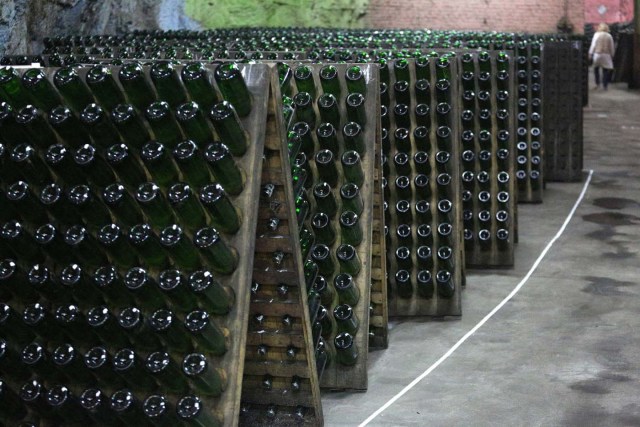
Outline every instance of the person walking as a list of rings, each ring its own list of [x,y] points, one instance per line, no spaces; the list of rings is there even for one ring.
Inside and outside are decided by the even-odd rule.
[[[607,89],[613,69],[614,43],[613,38],[609,33],[609,29],[608,25],[604,23],[600,23],[596,32],[593,37],[589,52],[589,57],[593,62],[594,72],[596,84],[595,90],[600,88],[601,79],[600,72],[600,68],[602,68],[602,84],[605,91]]]

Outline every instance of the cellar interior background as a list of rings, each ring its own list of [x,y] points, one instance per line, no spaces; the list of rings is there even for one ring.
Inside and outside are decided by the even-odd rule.
[[[420,56],[404,69],[390,58],[385,78],[371,58],[358,66],[368,85],[357,88],[347,75],[353,56],[343,64],[330,58],[338,71],[338,96],[359,91],[364,95],[356,113],[348,103],[339,107],[339,120],[359,122],[371,152],[350,146],[362,175],[357,177],[366,205],[358,215],[364,236],[350,242],[363,262],[361,272],[352,272],[360,298],[342,294],[326,297],[331,316],[351,298],[354,318],[353,348],[368,348],[349,369],[346,362],[321,369],[314,357],[313,309],[302,292],[308,272],[303,253],[331,272],[314,250],[322,241],[317,233],[311,253],[306,246],[312,222],[294,233],[300,190],[313,197],[309,217],[321,212],[315,192],[318,177],[329,181],[331,174],[319,170],[320,157],[306,152],[309,184],[305,191],[290,182],[299,178],[300,168],[289,169],[286,126],[302,119],[302,107],[286,122],[286,100],[303,91],[297,75],[282,85],[282,68],[236,56],[254,106],[238,120],[249,136],[247,153],[233,154],[240,169],[251,172],[262,162],[262,175],[247,173],[244,190],[229,196],[244,216],[238,231],[222,233],[227,242],[238,250],[239,269],[220,279],[224,287],[234,287],[233,281],[255,285],[263,280],[291,304],[303,326],[285,340],[275,332],[281,364],[267,368],[260,356],[276,357],[253,329],[265,311],[288,317],[287,306],[262,299],[256,287],[232,304],[246,305],[246,310],[231,309],[220,318],[231,334],[249,332],[238,342],[227,343],[227,355],[243,355],[244,363],[220,356],[220,366],[234,377],[221,397],[205,399],[200,424],[174,417],[165,422],[192,425],[276,425],[379,426],[447,425],[515,425],[640,426],[639,298],[640,234],[640,17],[636,16],[640,0],[251,0],[0,0],[0,57],[35,56],[47,51],[46,38],[186,30],[196,32],[234,28],[237,42],[263,31],[294,40],[302,34],[380,30],[380,38],[420,32],[468,32],[501,42],[513,36],[528,40],[524,45],[499,45],[509,52],[507,61],[488,45],[478,46],[469,57],[455,46],[424,48],[422,56],[436,59],[421,67]],[[465,200],[465,169],[477,158],[476,180],[485,162],[462,145],[449,149],[455,161],[439,160],[443,111],[438,110],[424,127],[433,130],[429,148],[434,156],[433,189],[439,172],[451,173],[456,189],[433,196],[434,226],[445,217],[460,234],[448,241],[438,228],[438,238],[461,253],[433,254],[438,263],[453,262],[450,295],[436,287],[434,304],[421,305],[420,292],[402,299],[398,274],[418,266],[403,266],[402,249],[420,245],[419,237],[409,243],[395,231],[402,226],[401,197],[402,140],[396,131],[405,127],[394,105],[420,103],[418,90],[404,96],[394,84],[404,72],[412,84],[422,76],[433,83],[426,102],[438,107],[448,103],[456,117],[471,109],[463,102],[465,90],[487,91],[493,115],[488,150],[491,187],[474,186],[472,191],[504,189],[512,198],[492,204]],[[616,42],[615,73],[608,91],[594,90],[593,71],[586,63],[590,38],[599,22],[609,23]],[[490,220],[490,233],[507,231],[508,247],[493,238],[487,247],[480,237],[466,244],[461,229],[484,222],[463,217],[473,207],[473,215],[508,215],[509,220]],[[304,90],[318,96],[331,91],[320,80],[324,63],[279,54],[277,59],[295,70],[305,65],[315,77]],[[440,73],[440,61],[464,79],[465,66],[480,72],[471,83],[452,84],[445,100],[437,83],[452,76]],[[290,231],[283,254],[265,227],[274,217]],[[514,145],[512,164],[500,157],[500,130],[510,132],[525,148]],[[544,182],[516,180],[518,149],[526,154],[520,164],[535,178],[537,161],[543,162]],[[8,398],[0,386],[0,425],[14,425]],[[333,185],[336,195],[348,182],[344,155]],[[327,241],[327,250],[337,253],[347,239],[336,217],[334,225],[342,239]],[[292,274],[268,270],[276,254],[284,256]],[[264,202],[267,187],[284,202],[278,213]],[[68,414],[46,414],[39,426],[59,425]],[[544,153],[535,151],[537,122],[541,124]],[[453,137],[464,139],[465,123],[451,125]],[[527,102],[508,106],[504,91]],[[218,81],[212,86],[221,99],[230,97]],[[253,251],[251,262],[243,259],[243,244]],[[0,357],[0,379],[11,374]],[[338,196],[339,212],[347,210],[347,198]],[[95,412],[83,422],[103,425]],[[341,148],[350,142],[338,127]],[[191,182],[190,169],[185,165],[180,175]],[[491,84],[479,80],[483,71],[491,75]],[[393,235],[384,242],[384,221]],[[495,112],[509,109],[513,114],[507,119]],[[351,268],[334,259],[342,274]],[[388,93],[376,93],[387,78]],[[451,196],[451,208],[436,202]],[[418,166],[416,142],[410,159]],[[502,70],[511,80],[504,84],[498,77]],[[479,118],[473,131],[483,132],[483,122]],[[29,415],[47,410],[31,405]],[[218,64],[205,67],[212,76]],[[233,329],[246,324],[246,332]]]

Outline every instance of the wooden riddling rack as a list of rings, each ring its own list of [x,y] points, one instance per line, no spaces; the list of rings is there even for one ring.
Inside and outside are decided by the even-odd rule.
[[[440,94],[436,86],[439,76],[436,63],[439,58],[430,56],[428,65],[420,69],[421,77],[428,81],[430,90],[426,94],[429,112],[424,119],[428,137],[424,142],[418,143],[413,133],[418,126],[414,110],[417,104],[415,85],[417,79],[415,59],[403,59],[397,61],[406,61],[409,74],[409,109],[410,121],[409,128],[410,142],[408,146],[399,148],[394,140],[398,126],[394,113],[397,102],[394,86],[398,80],[394,71],[394,61],[388,61],[389,80],[386,84],[389,102],[385,105],[389,121],[387,129],[388,142],[383,142],[383,154],[386,158],[385,173],[387,188],[384,193],[387,206],[385,223],[388,228],[387,244],[388,294],[389,316],[459,316],[461,312],[461,291],[464,261],[462,235],[459,158],[460,152],[458,141],[460,137],[457,123],[459,114],[457,78],[458,72],[457,62],[451,57],[449,63],[442,73],[450,83],[447,94]],[[411,182],[410,213],[410,223],[412,242],[407,245],[411,252],[411,265],[410,276],[412,291],[410,297],[401,297],[398,293],[396,274],[400,269],[396,260],[396,251],[403,246],[396,235],[398,226],[402,224],[396,212],[396,202],[403,200],[396,190],[396,178],[407,172]],[[429,282],[434,290],[431,295],[427,292],[424,297],[418,293],[416,278],[419,270],[416,252],[420,245],[428,247],[432,266],[424,267],[432,273]],[[422,151],[428,154],[428,163],[424,171],[429,184],[421,189],[426,193],[419,196],[414,186],[414,180],[418,173],[414,160],[415,154]],[[449,271],[454,288],[451,296],[439,292],[436,283],[436,274],[444,270]],[[394,156],[401,152],[408,154],[410,171],[399,173],[394,163]],[[441,246],[448,246],[451,250],[448,267],[441,263],[436,253]],[[416,201],[427,201],[429,207],[423,221],[415,211]],[[449,142],[441,141],[436,135],[438,128],[446,123],[450,129]],[[430,228],[432,235],[419,244],[417,228],[424,224]],[[451,108],[440,120],[436,117],[437,105],[441,102],[447,102]],[[448,214],[441,215],[438,211],[438,202],[446,198],[451,204]],[[450,233],[446,239],[439,236],[438,226],[443,223],[450,224]],[[449,152],[449,161],[439,166],[435,159],[438,152]],[[446,185],[437,185],[437,178],[440,173],[448,173],[451,181]],[[386,121],[383,117],[382,124],[384,129]]]
[[[583,158],[583,83],[582,78],[583,68],[582,63],[583,59],[582,44],[580,40],[547,42],[543,46],[544,85],[543,110],[545,121],[544,133],[545,149],[545,181],[561,181],[565,182],[578,181],[582,180]]]
[[[243,391],[242,396],[243,407],[240,418],[240,425],[313,426],[323,426],[323,419],[315,354],[316,344],[313,340],[310,311],[307,302],[308,291],[304,276],[294,198],[286,134],[281,111],[280,94],[276,89],[278,78],[276,69],[271,69],[273,96],[270,101],[261,182],[262,193],[259,202],[258,217],[250,310],[250,317],[245,358]],[[275,217],[280,221],[277,229],[269,228],[269,222]],[[283,284],[288,291],[282,296],[277,289]],[[276,254],[283,255],[280,261],[275,260]]]
[[[460,157],[462,188],[462,201],[466,266],[471,267],[511,267],[514,262],[514,248],[516,212],[517,205],[516,182],[514,173],[516,104],[514,63],[512,53],[504,53],[503,57],[507,62],[498,63],[497,58],[501,51],[486,51],[489,55],[489,64],[481,67],[477,51],[458,51],[458,58],[461,110],[472,112],[471,120],[463,120],[463,113],[460,114]],[[480,201],[479,196],[480,191],[489,191],[490,197],[489,203]],[[490,131],[489,138],[485,141],[480,141],[480,133],[484,130]],[[508,98],[503,101],[498,101],[498,91],[506,91]],[[506,79],[498,79],[498,67],[506,71]],[[480,74],[482,69],[489,73],[489,80],[480,80]],[[467,68],[473,73],[472,79],[464,79]],[[461,137],[465,132],[469,135],[473,134],[473,139],[468,141]],[[480,183],[479,174],[483,174],[489,181],[485,183]],[[499,230],[502,235],[506,232],[506,239],[500,241],[497,236]],[[498,117],[498,110],[508,113],[506,117]],[[475,96],[464,99],[470,90]],[[506,178],[506,182],[499,182],[498,176]],[[481,239],[479,235],[488,236],[488,240]],[[472,61],[465,64],[464,58]],[[500,192],[501,201],[497,200]],[[483,91],[482,100],[479,93]]]
[[[238,252],[238,263],[234,272],[228,275],[214,275],[216,280],[226,289],[231,291],[235,296],[233,305],[225,315],[211,315],[212,322],[225,334],[226,352],[222,355],[209,354],[193,342],[190,346],[190,351],[196,350],[205,352],[209,362],[209,369],[220,369],[226,379],[226,387],[220,396],[209,397],[202,396],[203,410],[226,426],[237,424],[240,406],[250,288],[252,281],[251,273],[254,260],[253,250],[255,239],[257,212],[255,202],[259,196],[259,180],[266,122],[269,84],[269,69],[265,65],[240,65],[249,90],[253,97],[253,105],[250,114],[241,120],[243,126],[249,137],[247,151],[243,156],[234,159],[245,175],[244,190],[237,196],[228,196],[241,213],[242,221],[239,231],[234,234],[220,233],[224,241]],[[176,401],[181,395],[167,391],[159,384],[157,388],[142,395],[135,382],[128,385],[138,400],[154,392],[167,395],[171,406],[175,408]],[[187,310],[176,305],[170,295],[165,295],[161,305],[173,310],[181,321],[188,311],[204,306],[202,301],[197,301],[195,306]],[[122,382],[118,379],[115,384],[104,381],[92,382],[91,386],[97,386],[108,395]],[[169,351],[175,363],[179,363],[187,353],[170,348],[159,347],[155,350]],[[90,307],[86,301],[71,293],[68,302],[75,301],[84,314]],[[90,337],[91,345],[105,345],[111,355],[118,349],[113,342],[98,341]],[[132,304],[147,304],[149,296],[128,294]],[[45,264],[53,271],[58,271],[61,266],[54,262],[51,253],[46,253]],[[10,305],[18,312],[27,304],[36,301],[26,301],[13,298]],[[77,393],[89,385],[72,380],[69,384],[73,393]],[[141,257],[142,262],[129,267],[141,266],[148,269],[152,277],[156,277],[160,269],[146,265]],[[65,341],[86,352],[87,343],[75,342],[79,337],[74,337]],[[144,165],[139,156],[139,149],[130,146],[130,151],[139,165]],[[103,299],[109,309],[115,312],[122,307],[111,305],[108,299],[96,294],[98,300]],[[40,332],[41,339],[47,344],[47,351],[53,351],[50,347],[56,343]],[[46,77],[51,81],[55,69],[45,68]],[[52,303],[41,296],[36,300],[50,308]],[[54,174],[54,182],[67,188],[61,177]],[[31,233],[39,224],[26,223],[26,228]],[[137,351],[136,342],[140,337],[130,339],[131,348]],[[118,291],[124,294],[129,292],[120,282]],[[51,386],[48,372],[44,379],[45,387]],[[3,379],[12,387],[18,387],[9,377]],[[77,70],[83,79],[87,71],[85,67]],[[98,194],[103,189],[92,185],[91,190]],[[189,239],[194,231],[184,226]],[[45,183],[36,183],[34,189],[40,190]],[[70,147],[58,134],[58,142]],[[216,87],[212,77],[213,67],[209,67],[209,76]],[[179,179],[188,180],[181,169]],[[43,154],[44,149],[38,148],[38,157]],[[130,196],[134,187],[126,186]],[[143,317],[148,317],[151,313],[143,310]],[[21,262],[30,260],[18,260],[22,268],[27,268]],[[172,260],[166,267],[175,268]],[[113,74],[117,75],[118,68],[113,67]],[[50,220],[57,226],[57,217]],[[119,218],[113,215],[112,219],[117,223]],[[172,254],[168,249],[167,254],[170,261]],[[154,178],[146,171],[149,181]],[[201,268],[209,268],[205,261]],[[101,199],[95,198],[98,204],[102,203]],[[169,418],[176,417],[170,412]],[[167,188],[161,188],[162,192],[166,192]],[[72,425],[71,421],[64,425]],[[189,394],[186,389],[184,395]]]
[[[516,64],[516,81],[517,115],[523,114],[524,120],[520,120],[516,116],[516,153],[516,177],[518,189],[518,203],[541,203],[543,199],[544,167],[544,134],[543,129],[544,123],[542,98],[543,90],[543,74],[542,53],[539,42],[529,42],[522,40],[516,44],[515,60]]]
[[[359,293],[358,303],[352,308],[354,315],[359,321],[359,328],[353,339],[358,353],[357,362],[351,366],[339,364],[335,360],[326,366],[320,380],[320,386],[324,388],[365,390],[367,386],[367,358],[369,338],[370,295],[372,275],[372,259],[377,252],[379,257],[383,249],[375,249],[372,241],[374,194],[374,174],[376,155],[375,135],[379,121],[377,110],[379,104],[378,93],[377,67],[370,64],[361,64],[360,67],[364,75],[366,91],[364,108],[366,123],[361,123],[363,133],[364,151],[360,153],[364,179],[359,191],[364,205],[358,221],[363,233],[363,241],[355,247],[362,269],[353,278]],[[315,185],[322,182],[315,161],[315,154],[323,148],[318,142],[315,131],[322,122],[316,101],[324,92],[320,80],[319,73],[322,66],[331,65],[336,66],[340,87],[340,95],[337,99],[340,116],[340,124],[336,129],[338,144],[338,152],[333,154],[338,172],[337,183],[331,189],[338,204],[337,215],[330,221],[337,235],[335,242],[328,246],[336,269],[332,274],[323,276],[336,295],[330,305],[325,307],[331,316],[335,307],[339,305],[339,299],[333,287],[334,279],[341,271],[336,255],[336,250],[341,244],[339,216],[343,210],[340,192],[340,187],[347,182],[339,163],[342,155],[346,150],[341,128],[348,122],[346,108],[346,97],[350,92],[345,79],[345,73],[352,64],[318,64],[304,63],[311,68],[316,95],[313,101],[313,108],[316,119],[315,126],[310,126],[312,131],[313,149],[308,157],[308,167],[311,172],[307,179]],[[334,332],[328,334],[323,330],[324,341],[331,348],[330,353],[334,354]],[[276,108],[282,108],[280,85],[274,97],[277,101]],[[292,98],[298,91],[298,86],[293,78],[291,82]],[[308,220],[319,210],[314,202]],[[295,111],[289,126],[297,121]],[[312,229],[311,224],[307,222],[307,228]],[[311,188],[308,194],[313,194]],[[308,198],[313,201],[313,195]]]

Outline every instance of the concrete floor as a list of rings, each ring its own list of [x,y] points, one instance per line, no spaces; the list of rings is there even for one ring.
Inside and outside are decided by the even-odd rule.
[[[590,105],[585,111],[585,171],[595,170],[585,197],[568,226],[519,293],[425,378],[370,422],[371,426],[640,426],[640,212],[640,92],[630,92],[621,84],[590,94]],[[520,242],[516,250],[516,267],[512,270],[470,272],[463,295],[463,317],[459,320],[437,321],[419,318],[392,322],[390,348],[369,354],[369,391],[365,393],[323,393],[323,404],[326,426],[357,426],[439,359],[516,287],[564,222],[585,183],[548,183],[543,205],[519,205]]]

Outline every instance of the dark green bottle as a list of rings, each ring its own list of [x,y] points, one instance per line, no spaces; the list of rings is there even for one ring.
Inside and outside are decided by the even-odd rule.
[[[341,273],[336,276],[333,283],[339,298],[340,304],[347,304],[353,307],[356,306],[359,301],[360,295],[360,291],[357,285],[350,274],[346,273]]]
[[[315,127],[316,118],[315,111],[313,108],[313,99],[309,93],[305,92],[299,92],[293,97],[293,101],[295,106],[295,116],[297,121],[301,121],[307,123],[311,127]]]
[[[337,248],[336,253],[340,267],[341,272],[350,274],[352,276],[357,276],[361,269],[361,262],[355,248],[351,245],[347,244],[342,244]]]
[[[317,152],[315,156],[315,162],[319,177],[319,179],[326,183],[331,187],[335,187],[338,183],[339,176],[333,152],[327,149],[324,149]]]
[[[224,101],[213,106],[209,114],[211,120],[218,136],[222,142],[226,145],[234,156],[242,156],[246,151],[249,141],[249,137],[242,124],[232,104],[226,101]]]
[[[68,192],[67,197],[72,206],[72,208],[77,209],[80,214],[86,221],[89,226],[101,226],[108,223],[111,223],[111,217],[107,208],[103,204],[99,202],[94,194],[87,185],[79,185],[71,188]]]
[[[156,98],[152,88],[145,76],[144,70],[142,66],[139,62],[131,62],[122,66],[118,74],[118,78],[130,103],[140,110],[144,109],[156,100]]]
[[[345,74],[348,89],[350,93],[356,92],[362,94],[366,94],[366,82],[364,74],[362,70],[359,66],[355,65],[348,68]]]
[[[140,185],[136,191],[135,197],[143,211],[149,223],[156,227],[165,227],[174,221],[174,216],[169,204],[160,190],[159,186],[152,182],[148,182]]]
[[[172,106],[175,107],[186,100],[186,93],[182,86],[179,74],[172,62],[168,61],[160,61],[153,64],[150,68],[150,75],[160,99],[167,102]]]
[[[64,240],[67,245],[69,245],[75,257],[80,260],[85,264],[89,266],[96,267],[105,264],[107,260],[96,240],[92,237],[84,227],[80,225],[75,225],[66,230],[64,234]]]
[[[334,308],[333,315],[336,321],[337,329],[339,333],[345,332],[350,334],[354,336],[357,334],[359,327],[359,321],[355,314],[354,310],[350,305],[346,304],[340,304]]]
[[[362,226],[359,221],[359,217],[356,213],[347,210],[342,212],[340,216],[341,238],[341,242],[344,244],[348,244],[353,246],[357,246],[363,241],[363,233]]]
[[[173,153],[176,163],[181,170],[185,180],[194,187],[200,187],[211,182],[209,168],[205,158],[199,150],[197,145],[192,140],[184,140],[175,146]]]
[[[315,151],[314,142],[312,138],[312,134],[311,127],[308,123],[304,121],[300,121],[293,124],[291,130],[296,133],[299,137],[301,141],[301,153],[307,155],[311,155]]]
[[[23,419],[24,419],[27,414],[19,395],[8,384],[5,379],[0,379],[0,399],[3,403],[3,405],[0,409],[0,419],[8,421],[18,422]]]
[[[194,141],[201,146],[213,140],[213,133],[206,119],[204,112],[202,111],[197,103],[192,101],[179,105],[176,110],[176,117],[183,131],[187,138]]]
[[[235,269],[238,263],[238,258],[236,250],[229,247],[222,239],[218,232],[213,227],[206,227],[197,231],[194,236],[193,241],[199,252],[213,270],[221,274],[231,274]]]
[[[366,152],[366,147],[363,135],[363,130],[359,123],[353,122],[348,122],[343,128],[343,135],[345,147],[346,150],[354,150],[358,152],[362,158]]]
[[[45,298],[50,301],[59,300],[63,293],[63,289],[55,282],[51,272],[47,267],[41,264],[32,265],[27,274],[28,290],[37,292],[36,293],[40,296]]]
[[[206,311],[200,310],[194,310],[185,317],[184,324],[185,328],[191,335],[198,347],[214,355],[219,356],[225,354],[227,350],[226,345],[226,333],[215,324]]]
[[[218,142],[214,142],[206,147],[204,154],[205,158],[209,164],[218,183],[223,187],[225,192],[232,195],[237,195],[241,193],[244,185],[244,181],[243,174],[235,162],[228,148],[225,144]]]
[[[10,104],[17,109],[31,103],[32,101],[30,94],[23,86],[21,82],[21,77],[18,71],[12,67],[2,67],[0,70],[0,95]]]
[[[336,213],[338,208],[336,199],[331,187],[328,183],[324,182],[320,182],[314,186],[313,192],[314,196],[316,202],[317,210],[326,214],[329,218],[333,218]]]
[[[138,160],[133,155],[126,144],[121,143],[119,144],[115,144],[109,147],[106,152],[106,158],[107,162],[118,176],[120,181],[134,187],[147,180],[146,175]]]
[[[8,145],[13,144],[18,144],[24,142],[25,136],[21,129],[21,127],[15,120],[15,115],[14,108],[9,103],[2,101],[0,104],[0,141],[1,141]]]
[[[100,229],[97,236],[98,241],[105,247],[107,252],[116,265],[123,268],[134,264],[137,262],[137,256],[131,249],[120,227],[116,224],[107,224]]]
[[[350,93],[346,99],[346,104],[347,114],[349,121],[355,122],[363,126],[365,125],[367,120],[366,116],[365,105],[365,97],[360,93]]]
[[[167,194],[167,198],[173,210],[186,226],[192,229],[197,229],[206,225],[206,215],[196,196],[192,191],[190,185],[183,183],[177,183],[171,186]]]
[[[344,176],[347,182],[352,182],[359,186],[362,186],[364,182],[364,173],[362,167],[360,156],[357,152],[352,150],[344,152],[341,158],[342,167]]]
[[[86,106],[80,114],[80,121],[83,123],[90,134],[95,145],[104,148],[108,147],[116,143],[120,142],[120,135],[103,109],[97,104],[93,103]]]
[[[239,230],[241,223],[241,217],[237,208],[231,202],[220,184],[215,183],[203,187],[200,193],[200,200],[202,204],[208,211],[217,228],[227,233],[235,233]]]
[[[102,195],[102,199],[109,208],[119,223],[121,223],[129,227],[142,222],[143,218],[142,214],[131,195],[127,191],[123,185],[119,183],[113,183],[104,188]]]
[[[149,319],[149,323],[153,332],[159,335],[167,347],[172,350],[177,350],[181,352],[186,352],[190,347],[191,343],[188,336],[180,329],[176,317],[172,311],[163,308],[155,311]],[[184,289],[180,289],[181,293]]]
[[[28,138],[28,141],[39,147],[44,148],[56,142],[55,134],[49,125],[42,111],[33,105],[28,104],[19,110],[15,117],[16,122],[21,128],[22,133]]]
[[[316,92],[315,83],[313,77],[313,72],[312,68],[307,65],[298,65],[294,71],[294,78],[296,83],[297,91],[300,92],[306,92],[310,94],[312,98],[316,98]]]
[[[120,421],[128,425],[132,425],[135,423],[139,422],[142,415],[139,402],[136,400],[132,392],[126,389],[122,389],[114,392],[109,401],[109,407],[114,414],[118,417]]]
[[[175,224],[173,224],[163,229],[160,234],[160,242],[170,255],[170,256],[179,268],[187,270],[193,270],[199,268],[201,264],[201,261],[197,249],[183,232],[182,228]]]
[[[317,104],[320,115],[321,121],[324,123],[330,123],[334,128],[339,127],[340,123],[340,113],[337,100],[335,96],[330,93],[325,93],[317,99]]]
[[[198,393],[205,396],[220,396],[226,388],[227,382],[227,374],[220,368],[214,368],[208,361],[205,355],[201,353],[192,353],[185,356],[182,362],[182,372],[188,379],[190,384],[194,389]],[[207,426],[212,424],[203,424]]]
[[[11,207],[12,211],[16,213],[12,218],[18,218],[25,221],[37,224],[42,223],[47,221],[47,215],[42,209],[38,200],[32,191],[30,186],[24,181],[17,181],[7,187],[6,197],[7,207]]]
[[[181,421],[190,425],[201,427],[218,426],[222,426],[224,421],[213,413],[209,412],[204,408],[204,404],[198,396],[190,395],[181,398],[177,403],[176,410],[178,417]]]
[[[158,336],[152,333],[150,326],[145,321],[143,314],[139,308],[132,306],[121,309],[117,317],[118,323],[121,328],[120,333],[122,335],[122,328],[131,342],[141,349],[152,351],[161,347],[161,342]]]
[[[72,113],[70,109],[64,106],[58,106],[49,111],[48,118],[48,122],[58,135],[60,136],[64,143],[75,149],[90,141],[90,136],[75,114]]]
[[[222,285],[215,280],[211,272],[204,270],[198,270],[190,275],[188,281],[188,285],[192,292],[198,297],[199,301],[198,305],[202,307],[212,314],[227,314],[233,305],[235,298],[233,290],[229,287]]]
[[[179,170],[173,159],[171,152],[162,144],[156,141],[151,141],[143,146],[141,152],[140,156],[146,169],[153,180],[162,186],[166,186],[178,180]]]
[[[148,105],[145,111],[145,115],[154,135],[156,140],[170,147],[175,147],[183,138],[182,132],[176,120],[173,116],[168,103],[164,101],[157,101]]]
[[[328,93],[333,95],[336,99],[340,99],[341,95],[341,89],[340,82],[338,76],[338,72],[336,67],[332,65],[326,65],[321,68],[319,73],[321,85],[324,93]]]
[[[200,62],[195,62],[187,64],[183,67],[181,73],[182,81],[187,89],[191,99],[201,105],[203,109],[207,110],[220,101],[216,91],[214,88],[210,79],[208,71],[204,64]]]
[[[332,276],[335,271],[336,267],[331,251],[328,246],[324,244],[318,243],[313,246],[311,250],[311,256],[314,261],[318,266],[320,274],[326,277]]]
[[[43,255],[40,251],[39,247],[28,230],[26,229],[24,224],[16,220],[12,220],[0,226],[0,238],[6,246],[10,249],[12,254],[18,259],[23,259],[38,262],[43,260]]]
[[[96,65],[87,72],[86,78],[86,82],[89,88],[102,108],[108,111],[114,109],[117,105],[125,102],[123,94],[116,82],[113,76],[111,69],[103,65]]]
[[[94,98],[74,67],[67,66],[59,69],[55,72],[53,80],[55,85],[59,92],[63,97],[66,105],[73,109],[77,113],[83,110],[86,105],[94,102]]]
[[[123,292],[124,288],[122,283],[122,279],[115,266],[111,265],[106,265],[97,268],[93,273],[91,279],[94,285],[102,294],[106,301],[115,305],[125,305],[130,302],[129,294]],[[92,313],[97,316],[100,313]],[[87,315],[89,321],[89,312]]]
[[[240,117],[245,117],[250,114],[252,106],[252,96],[248,89],[244,78],[237,64],[233,63],[224,63],[217,66],[214,75],[217,84],[224,99],[232,104],[235,110]]]
[[[22,77],[22,85],[25,91],[29,93],[30,97],[35,105],[42,110],[48,111],[57,106],[63,104],[62,100],[42,69],[31,68],[25,71]]]
[[[111,111],[111,119],[126,144],[134,148],[139,149],[150,140],[150,135],[142,119],[131,104],[117,104]]]
[[[167,352],[160,351],[156,351],[149,354],[145,360],[145,368],[156,380],[162,388],[174,393],[180,393],[185,391],[187,385],[186,381],[182,375],[179,368]]]
[[[336,360],[339,364],[349,366],[356,365],[358,358],[358,350],[352,335],[346,332],[340,332],[334,339],[334,344],[336,351]]]
[[[149,224],[138,224],[130,229],[128,236],[130,242],[137,252],[144,265],[156,268],[161,268],[168,263],[166,252],[164,250],[158,237],[153,231]]]
[[[43,185],[47,182],[50,182],[52,177],[45,163],[37,154],[36,150],[31,145],[25,144],[20,144],[12,148],[9,154],[9,159],[5,162],[4,166],[6,170],[3,181],[12,182],[22,180],[28,181],[32,185]]]
[[[132,386],[147,391],[152,391],[157,387],[157,383],[149,373],[144,370],[144,360],[130,348],[122,348],[114,354],[112,361],[113,370],[127,382],[127,385]]]

